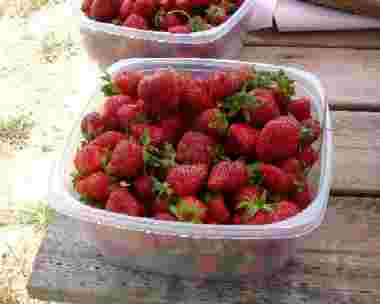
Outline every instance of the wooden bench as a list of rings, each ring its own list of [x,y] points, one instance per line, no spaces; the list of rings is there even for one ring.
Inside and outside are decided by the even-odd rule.
[[[266,31],[250,35],[242,54],[243,60],[300,66],[319,75],[327,89],[334,120],[335,164],[333,187],[326,218],[321,227],[305,240],[294,261],[280,273],[269,280],[253,283],[193,282],[123,269],[106,264],[95,248],[81,239],[78,223],[60,215],[49,227],[48,233],[35,260],[32,274],[28,287],[31,296],[40,299],[76,303],[193,303],[287,303],[291,304],[312,303],[380,303],[380,196],[380,32],[308,33],[280,34]]]

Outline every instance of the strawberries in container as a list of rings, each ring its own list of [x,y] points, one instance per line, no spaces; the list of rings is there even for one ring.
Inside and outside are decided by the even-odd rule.
[[[219,277],[228,272],[233,279],[244,275],[269,274],[283,266],[292,255],[297,238],[312,231],[320,224],[326,208],[331,178],[331,141],[329,113],[318,80],[308,73],[287,68],[237,62],[194,59],[184,59],[180,62],[168,59],[122,61],[110,68],[110,74],[102,84],[103,104],[86,112],[64,155],[64,161],[54,171],[51,187],[52,204],[58,211],[79,218],[86,232],[110,262],[163,273],[190,276]],[[198,254],[216,261],[212,271],[203,272],[195,266],[199,264]],[[264,105],[278,106],[279,95],[287,110],[268,116],[266,111],[257,111]],[[281,256],[277,261],[275,254],[270,255],[271,263],[260,264],[261,259],[273,245]],[[192,97],[190,88],[200,89],[208,99],[206,103]],[[133,233],[134,259],[128,259],[128,236]],[[319,184],[313,183],[309,175],[318,172]],[[60,172],[64,172],[67,183],[63,188]],[[250,251],[250,260],[240,258]],[[112,239],[113,247],[107,247],[107,239]],[[108,227],[105,233],[99,233],[103,225]],[[64,194],[64,200],[55,201]],[[242,249],[240,239],[245,241]],[[133,111],[138,103],[138,112]],[[117,253],[111,249],[118,247]],[[127,110],[131,107],[133,115]]]

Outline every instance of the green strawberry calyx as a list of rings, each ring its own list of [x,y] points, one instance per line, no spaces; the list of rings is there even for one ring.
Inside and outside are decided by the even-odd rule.
[[[153,193],[154,193],[159,197],[165,195],[166,195],[169,197],[173,194],[173,190],[172,190],[167,182],[163,182],[159,181],[156,177],[152,176],[153,184]]]
[[[225,113],[219,110],[218,112],[217,110],[214,116],[211,120],[208,125],[209,128],[215,129],[219,129],[223,130],[223,133],[227,133],[225,132],[227,131],[229,126],[229,122]]]
[[[208,27],[204,20],[199,16],[194,16],[196,17],[192,17],[189,21],[190,27],[191,25],[191,31],[194,32],[198,32],[203,31],[208,29]]]
[[[214,22],[219,17],[224,17],[226,14],[225,10],[223,7],[215,5],[211,5],[207,10],[206,12],[208,17]]]
[[[248,169],[250,178],[250,184],[254,185],[258,185],[262,184],[264,176],[260,170],[260,168],[261,162],[255,162],[252,164],[248,165]]]
[[[199,207],[194,204],[189,204],[185,201],[180,199],[179,204],[178,202],[176,206],[173,205],[169,207],[169,210],[180,220],[185,221],[189,221],[191,218],[190,222],[195,223],[201,223],[200,217],[202,212],[202,211]]]
[[[241,91],[233,95],[226,98],[225,98],[223,106],[226,110],[228,114],[228,116],[235,116],[238,112],[239,114],[240,110],[249,108],[256,107],[258,103],[256,97],[248,93],[244,87]]]
[[[119,95],[120,93],[120,92],[117,87],[113,84],[112,80],[112,76],[108,73],[104,73],[104,74],[101,78],[103,82],[102,89],[101,89],[104,95],[106,96],[110,96]]]
[[[258,197],[252,200],[247,200],[240,202],[238,206],[236,207],[239,209],[246,209],[249,216],[254,216],[257,212],[261,210],[265,211],[270,212],[273,210],[272,206],[266,202],[266,198],[267,194],[265,190],[261,196],[262,197]]]

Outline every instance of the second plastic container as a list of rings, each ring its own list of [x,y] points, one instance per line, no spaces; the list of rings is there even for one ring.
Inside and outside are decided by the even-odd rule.
[[[242,278],[247,275],[251,277],[262,277],[279,270],[295,254],[297,243],[302,242],[302,237],[310,233],[322,223],[328,202],[332,169],[332,155],[333,151],[330,116],[324,93],[319,80],[311,74],[294,68],[280,67],[262,64],[253,64],[235,61],[196,59],[137,59],[118,62],[108,70],[112,74],[121,70],[142,70],[148,74],[157,69],[171,67],[181,71],[190,71],[201,77],[215,70],[225,70],[236,69],[244,65],[254,65],[257,70],[276,71],[281,68],[297,83],[296,88],[299,95],[311,97],[315,114],[324,126],[321,144],[320,165],[315,180],[315,186],[319,191],[310,206],[297,215],[285,221],[267,225],[200,225],[181,222],[165,222],[147,218],[138,218],[89,207],[79,202],[77,194],[73,191],[70,174],[73,168],[73,158],[81,137],[80,130],[80,122],[82,115],[75,125],[69,138],[62,157],[53,170],[49,187],[49,202],[58,212],[77,219],[87,237],[102,253],[109,263],[150,271],[187,277],[199,277],[229,280]],[[96,110],[103,99],[99,86],[84,112]]]

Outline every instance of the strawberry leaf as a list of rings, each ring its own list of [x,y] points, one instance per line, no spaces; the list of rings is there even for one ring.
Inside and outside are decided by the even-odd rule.
[[[176,206],[172,205],[170,206],[169,207],[169,211],[178,218],[178,211]]]
[[[205,23],[201,17],[200,16],[196,16],[190,19],[191,32],[198,32],[202,31],[207,30],[207,27]]]
[[[119,95],[120,93],[118,89],[114,86],[112,82],[112,78],[110,74],[106,73],[100,78],[102,79],[104,83],[102,86],[102,91],[105,96],[110,96]]]
[[[164,182],[165,183],[160,182],[156,177],[152,176],[153,184],[153,194],[154,192],[157,196],[161,196],[165,194],[169,196],[173,193],[173,192],[168,183]]]
[[[75,184],[77,180],[81,175],[79,171],[76,170],[72,172],[71,171],[70,175],[72,178],[72,183]]]
[[[140,143],[144,146],[148,146],[151,142],[150,133],[148,128],[145,128],[141,137],[140,138]]]
[[[263,176],[260,170],[260,162],[256,162],[248,166],[248,169],[250,177],[250,184],[254,185],[258,185],[262,184],[263,180]]]
[[[161,162],[159,158],[157,156],[152,153],[147,150],[149,149],[144,149],[143,153],[143,157],[144,163],[146,167],[159,167],[161,166]]]
[[[258,103],[255,96],[251,95],[244,90],[246,89],[244,89],[239,92],[233,95],[226,98],[224,102],[224,107],[227,111],[228,112],[228,116],[235,116],[241,109],[246,108],[250,108],[256,106],[257,106]]]

